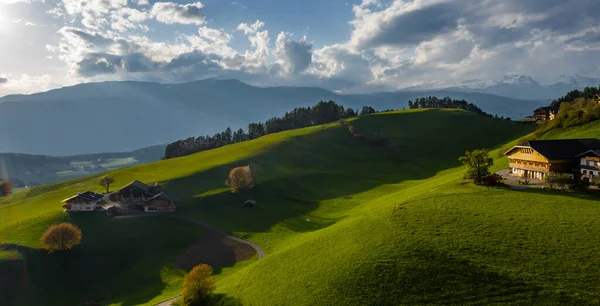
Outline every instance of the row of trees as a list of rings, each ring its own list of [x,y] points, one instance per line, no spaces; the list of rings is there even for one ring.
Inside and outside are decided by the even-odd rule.
[[[183,156],[220,147],[226,145],[254,139],[269,134],[294,129],[302,128],[332,122],[351,117],[369,115],[377,112],[373,107],[364,106],[360,111],[345,107],[332,101],[322,101],[311,107],[301,107],[285,113],[282,117],[274,117],[264,122],[250,123],[246,131],[240,128],[236,132],[229,128],[212,136],[201,136],[196,138],[192,137],[174,142],[167,146],[164,157],[165,159]],[[463,100],[454,100],[449,97],[439,98],[431,96],[408,101],[409,108],[457,108],[492,117],[474,104]],[[394,111],[390,109],[385,111]]]
[[[172,158],[191,154],[220,147],[226,145],[254,139],[269,134],[294,129],[302,128],[332,122],[346,118],[371,114],[376,113],[375,109],[369,106],[364,106],[359,112],[351,108],[347,108],[332,101],[326,102],[322,101],[311,107],[295,108],[293,111],[287,112],[281,117],[274,117],[263,122],[254,123],[250,123],[247,128],[247,132],[241,128],[235,131],[228,127],[225,131],[209,136],[192,137],[169,144],[166,149],[164,159]]]
[[[570,103],[576,100],[581,98],[586,99],[592,99],[596,94],[600,94],[600,85],[597,87],[586,87],[582,90],[574,90],[569,92],[565,95],[557,99],[553,100],[550,106],[555,110],[559,110],[563,102],[568,102]]]
[[[409,109],[428,108],[454,108],[461,109],[484,115],[492,117],[492,115],[489,114],[480,109],[479,107],[472,103],[470,103],[465,100],[455,100],[449,97],[445,97],[440,99],[434,96],[429,96],[415,99],[415,101],[410,100],[408,103]]]

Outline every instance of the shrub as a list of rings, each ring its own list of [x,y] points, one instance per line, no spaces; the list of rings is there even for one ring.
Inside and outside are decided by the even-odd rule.
[[[6,181],[2,181],[4,182],[0,182],[0,196],[6,196],[12,193],[12,189],[13,187],[11,183],[12,182]]]
[[[70,223],[60,223],[62,224],[51,225],[46,231],[41,239],[42,246],[51,253],[57,251],[69,250],[80,243],[82,238],[82,233],[80,229],[76,226]]]
[[[230,171],[229,176],[225,182],[227,186],[231,187],[232,192],[236,193],[245,191],[249,190],[253,188],[255,184],[257,166],[246,165],[248,166],[236,167]]]
[[[558,185],[561,190],[564,190],[567,185],[571,183],[572,179],[571,178],[568,174],[564,174],[552,173],[553,174],[549,174],[546,178],[546,182],[550,185],[550,189],[553,189],[555,185]]]
[[[184,276],[183,289],[182,293],[184,305],[205,305],[210,300],[211,294],[214,290],[214,285],[215,281],[212,275],[213,270],[212,267],[206,264],[201,264],[194,267],[189,273]]]

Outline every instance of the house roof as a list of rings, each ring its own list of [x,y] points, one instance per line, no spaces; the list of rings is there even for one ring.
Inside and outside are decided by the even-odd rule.
[[[578,155],[577,156],[577,157],[587,155],[592,155],[592,154],[600,157],[600,149],[596,149],[598,150],[589,150]]]
[[[553,108],[551,107],[540,107],[536,109],[535,108],[534,113],[540,112],[544,111],[542,112],[549,112],[553,110]]]
[[[592,150],[600,150],[600,140],[593,138],[587,138],[583,139],[573,139],[551,140],[532,140],[523,145],[516,146],[504,153],[506,155],[516,148],[531,148],[548,159],[568,159],[573,158],[582,153]]]
[[[120,190],[122,190],[128,187],[133,187],[141,189],[145,191],[151,188],[149,186],[141,181],[135,180],[121,188]]]
[[[145,203],[146,203],[153,200],[158,199],[164,199],[173,202],[177,202],[177,199],[171,196],[170,196],[163,192],[157,194],[151,198],[145,201]]]
[[[69,198],[63,200],[62,202],[65,202],[71,200],[71,199],[80,198],[90,201],[97,201],[103,198],[103,195],[95,193],[90,191],[85,191],[87,192],[79,193],[76,195]]]

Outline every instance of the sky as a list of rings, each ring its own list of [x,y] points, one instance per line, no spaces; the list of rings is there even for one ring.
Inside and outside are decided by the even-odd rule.
[[[213,77],[234,78],[258,86],[318,86],[341,92],[362,92],[392,90],[421,85],[450,85],[473,79],[498,79],[507,74],[524,74],[541,81],[550,81],[561,74],[600,77],[600,0],[338,0],[215,0],[160,2],[149,0],[0,0],[0,96],[16,93],[31,93],[84,82],[115,80],[153,81],[167,83],[191,81]]]

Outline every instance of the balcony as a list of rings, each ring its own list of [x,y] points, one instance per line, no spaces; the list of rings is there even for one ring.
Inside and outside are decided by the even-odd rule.
[[[531,171],[541,172],[545,173],[549,172],[549,169],[547,167],[543,166],[535,166],[518,163],[509,163],[509,167],[512,168],[521,169]]]

